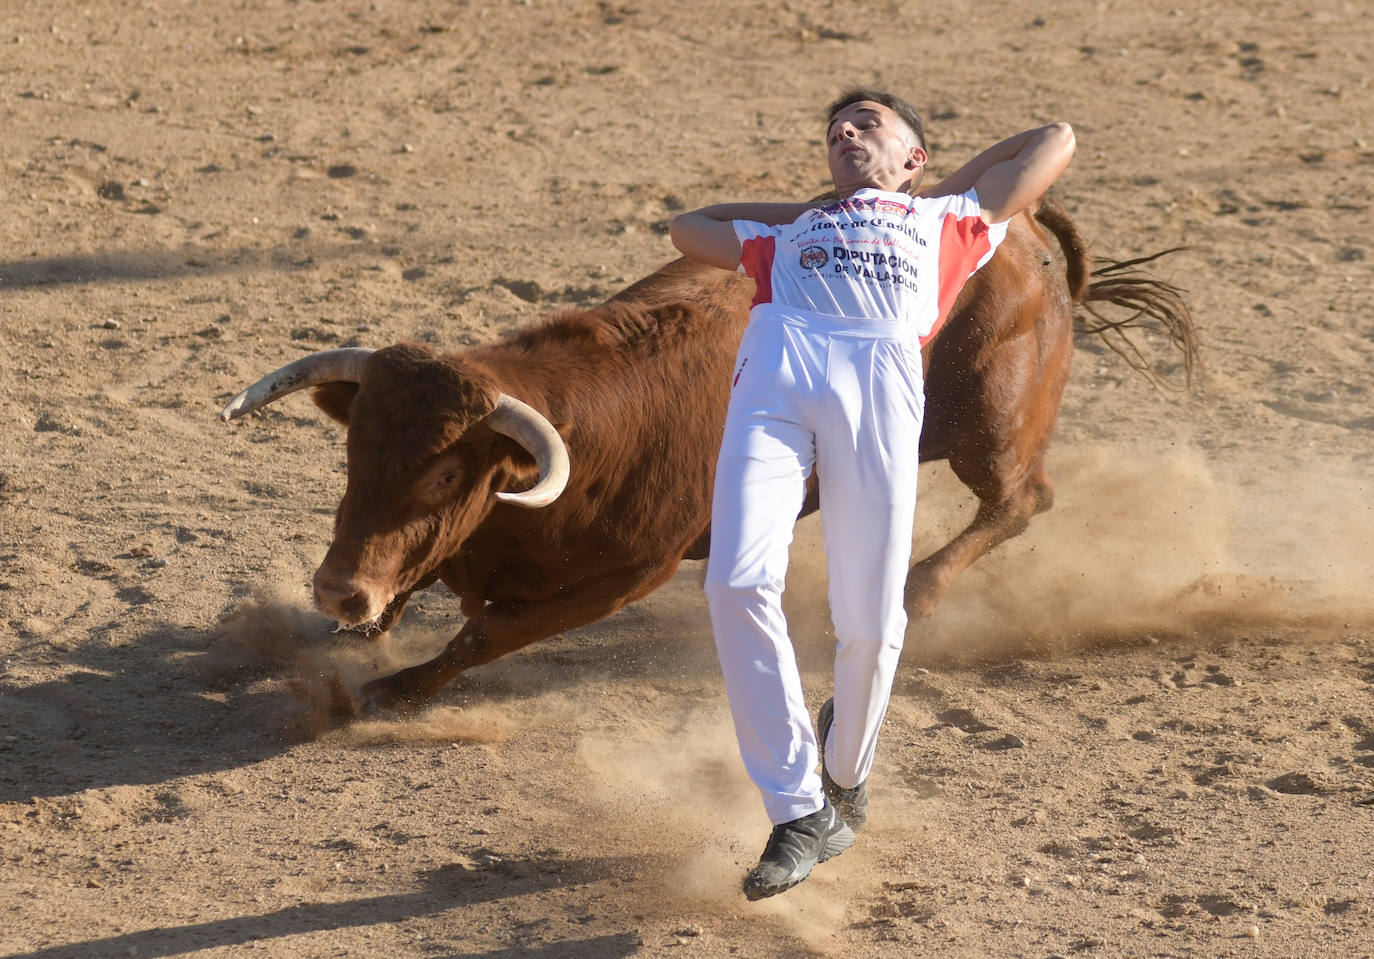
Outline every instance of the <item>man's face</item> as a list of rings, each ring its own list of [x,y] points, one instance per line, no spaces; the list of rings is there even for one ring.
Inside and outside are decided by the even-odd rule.
[[[848,105],[835,114],[827,131],[827,147],[829,167],[837,192],[846,195],[865,186],[896,192],[909,180],[919,176],[927,159],[926,153],[913,142],[914,138],[904,122],[889,108],[878,103],[864,100]]]

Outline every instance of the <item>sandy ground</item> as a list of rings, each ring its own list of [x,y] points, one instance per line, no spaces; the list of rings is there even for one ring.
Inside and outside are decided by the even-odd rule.
[[[1374,514],[1367,475],[1374,460],[1370,79],[1374,32],[1364,3],[1099,3],[619,2],[58,0],[0,11],[0,142],[6,212],[0,230],[0,954],[24,957],[196,956],[577,957],[668,956],[1374,956]],[[343,484],[341,432],[299,396],[234,427],[214,419],[227,397],[288,358],[339,344],[483,342],[558,308],[593,304],[672,257],[663,224],[675,210],[724,199],[809,197],[824,185],[818,107],[852,81],[879,81],[907,94],[928,116],[937,173],[1015,130],[1056,118],[1075,124],[1080,150],[1058,191],[1097,253],[1119,259],[1186,244],[1154,273],[1186,288],[1203,336],[1207,371],[1190,395],[1159,391],[1091,342],[1078,351],[1052,459],[1057,506],[963,577],[933,620],[913,624],[872,787],[872,824],[856,847],[784,897],[749,905],[737,890],[768,829],[736,755],[694,565],[638,606],[464,676],[421,716],[325,729],[312,711],[321,672],[360,676],[423,656],[458,628],[457,603],[440,589],[422,595],[383,647],[329,637],[307,597]],[[801,523],[788,602],[814,703],[829,686],[818,523]],[[915,544],[927,553],[970,515],[971,499],[938,463],[929,467]]]

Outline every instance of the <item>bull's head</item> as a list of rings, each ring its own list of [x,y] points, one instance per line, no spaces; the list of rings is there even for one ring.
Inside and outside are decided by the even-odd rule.
[[[566,484],[570,467],[565,446],[554,427],[531,407],[499,391],[478,371],[421,347],[404,345],[376,351],[358,348],[331,350],[304,357],[268,375],[235,397],[220,414],[224,422],[243,416],[297,390],[315,386],[314,400],[326,413],[348,426],[348,482],[336,516],[335,538],[314,579],[315,605],[342,625],[358,626],[375,622],[395,596],[413,589],[455,553],[492,505],[492,499],[536,509],[554,502]],[[537,464],[539,478],[529,490],[509,493],[496,487],[529,471],[523,449]]]

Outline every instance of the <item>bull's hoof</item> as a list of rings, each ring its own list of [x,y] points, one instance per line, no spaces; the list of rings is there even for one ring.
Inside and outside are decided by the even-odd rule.
[[[327,678],[325,686],[325,708],[331,720],[338,723],[360,716],[361,707],[357,696],[348,689],[339,675],[335,674]]]
[[[938,594],[927,588],[910,589],[909,585],[904,598],[904,604],[909,616],[913,620],[925,619],[932,616],[938,603]]]
[[[924,619],[932,616],[948,584],[936,570],[918,564],[909,571],[904,590],[904,605],[911,620]]]
[[[360,715],[374,715],[390,712],[411,712],[420,705],[412,690],[398,681],[399,674],[372,680],[362,685],[357,693],[358,711]]]

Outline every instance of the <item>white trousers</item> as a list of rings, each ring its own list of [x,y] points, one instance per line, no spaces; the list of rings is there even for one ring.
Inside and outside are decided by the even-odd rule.
[[[879,729],[885,714],[907,622],[903,601],[917,492],[918,452],[924,400],[919,346],[895,323],[869,323],[776,309],[757,311],[741,343],[714,488],[711,539],[706,588],[716,643],[744,766],[762,794],[770,821],[780,825],[823,807],[817,745],[781,603],[793,526],[803,500],[805,479],[813,466],[819,470],[822,520],[829,578],[829,602],[836,640],[834,668],[835,719],[825,750],[827,770],[840,787],[852,787],[866,780],[873,763]]]

